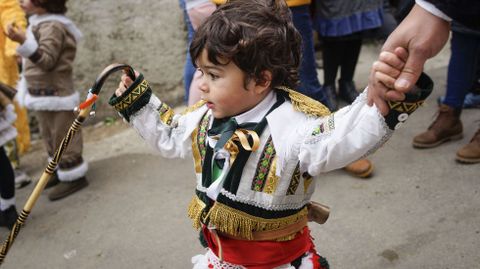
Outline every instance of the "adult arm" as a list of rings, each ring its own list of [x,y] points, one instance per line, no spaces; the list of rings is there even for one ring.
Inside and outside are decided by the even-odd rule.
[[[372,69],[369,80],[368,103],[370,105],[376,104],[382,114],[385,115],[389,109],[385,100],[393,100],[398,101],[404,99],[404,93],[409,91],[417,81],[423,69],[426,60],[435,56],[443,48],[447,41],[449,36],[450,24],[446,19],[433,14],[420,6],[417,3],[409,14],[388,38],[382,48],[382,51],[394,52],[396,48],[402,47],[408,50],[408,57],[404,68],[393,86],[396,91],[392,91],[386,86],[374,80],[375,69]]]

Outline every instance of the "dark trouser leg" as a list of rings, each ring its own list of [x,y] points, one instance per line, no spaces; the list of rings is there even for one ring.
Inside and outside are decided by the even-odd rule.
[[[14,174],[13,169],[3,147],[4,146],[0,147],[0,195],[2,199],[9,199],[13,198],[15,194],[14,181]]]
[[[290,8],[294,25],[302,37],[302,59],[300,67],[300,85],[298,89],[300,92],[321,102],[328,106],[328,101],[325,97],[322,90],[322,86],[321,86],[317,76],[314,47],[312,25],[309,7],[308,5],[301,5],[303,6],[292,7]]]
[[[448,68],[447,81],[447,89],[445,99],[443,100],[443,104],[461,110],[466,95],[473,84],[475,77],[478,59],[480,52],[480,39],[478,36],[461,33],[452,30],[451,49],[451,55]]]

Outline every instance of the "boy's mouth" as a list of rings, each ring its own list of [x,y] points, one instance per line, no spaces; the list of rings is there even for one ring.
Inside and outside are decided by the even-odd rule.
[[[214,104],[211,102],[207,101],[206,104],[207,108],[212,109],[214,108]]]

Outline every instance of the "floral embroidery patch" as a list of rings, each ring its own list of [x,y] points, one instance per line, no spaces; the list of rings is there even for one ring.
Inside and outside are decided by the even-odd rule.
[[[262,191],[268,178],[269,172],[271,168],[272,162],[276,154],[272,139],[270,136],[265,146],[262,154],[258,164],[257,165],[256,173],[253,180],[251,189],[255,191]]]
[[[201,164],[203,168],[203,164],[206,153],[206,143],[207,131],[207,127],[209,123],[210,117],[207,115],[205,115],[202,120],[200,124],[198,133],[197,137],[198,147],[201,158]]]

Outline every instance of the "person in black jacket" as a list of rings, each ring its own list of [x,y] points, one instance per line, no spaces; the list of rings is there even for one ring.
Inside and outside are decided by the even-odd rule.
[[[414,85],[421,73],[426,60],[435,56],[445,45],[449,37],[450,25],[451,20],[453,19],[464,25],[473,29],[480,29],[480,2],[473,0],[416,0],[416,3],[409,14],[388,38],[383,46],[382,51],[394,52],[395,48],[400,47],[406,48],[409,54],[406,64],[401,74],[394,85],[386,85],[375,83],[374,79],[375,69],[372,68],[369,84],[369,104],[373,106],[374,102],[383,114],[387,113],[388,109],[386,102],[379,98],[385,96],[387,100],[402,100],[404,97],[404,93],[409,91]]]
[[[405,98],[405,93],[409,91],[418,79],[422,71],[426,60],[435,56],[444,46],[448,39],[452,19],[461,24],[474,30],[480,30],[480,2],[471,0],[416,0],[416,3],[409,14],[388,38],[381,51],[395,52],[399,47],[407,49],[408,57],[405,65],[399,77],[389,85],[377,83],[373,80],[377,71],[374,63],[372,68],[369,81],[368,104],[377,106],[382,114],[386,114],[389,109],[385,100],[401,101]],[[451,115],[446,117],[447,121],[437,121],[424,133],[415,137],[413,143],[417,147],[432,147],[455,137],[461,137],[462,127],[459,118],[463,98],[456,109],[448,106],[440,106],[440,114]],[[468,163],[480,163],[480,127],[469,143],[457,152],[456,159],[461,162]],[[452,50],[462,45],[468,44],[472,49],[467,52],[464,47],[459,50],[470,55],[478,55],[478,39],[458,33],[452,37],[456,44],[452,46]],[[444,135],[434,129],[440,127],[449,132]],[[451,122],[455,124],[442,125],[441,122]],[[464,62],[461,67],[467,67]],[[476,62],[475,56],[472,62]],[[457,41],[462,38],[462,42]]]

